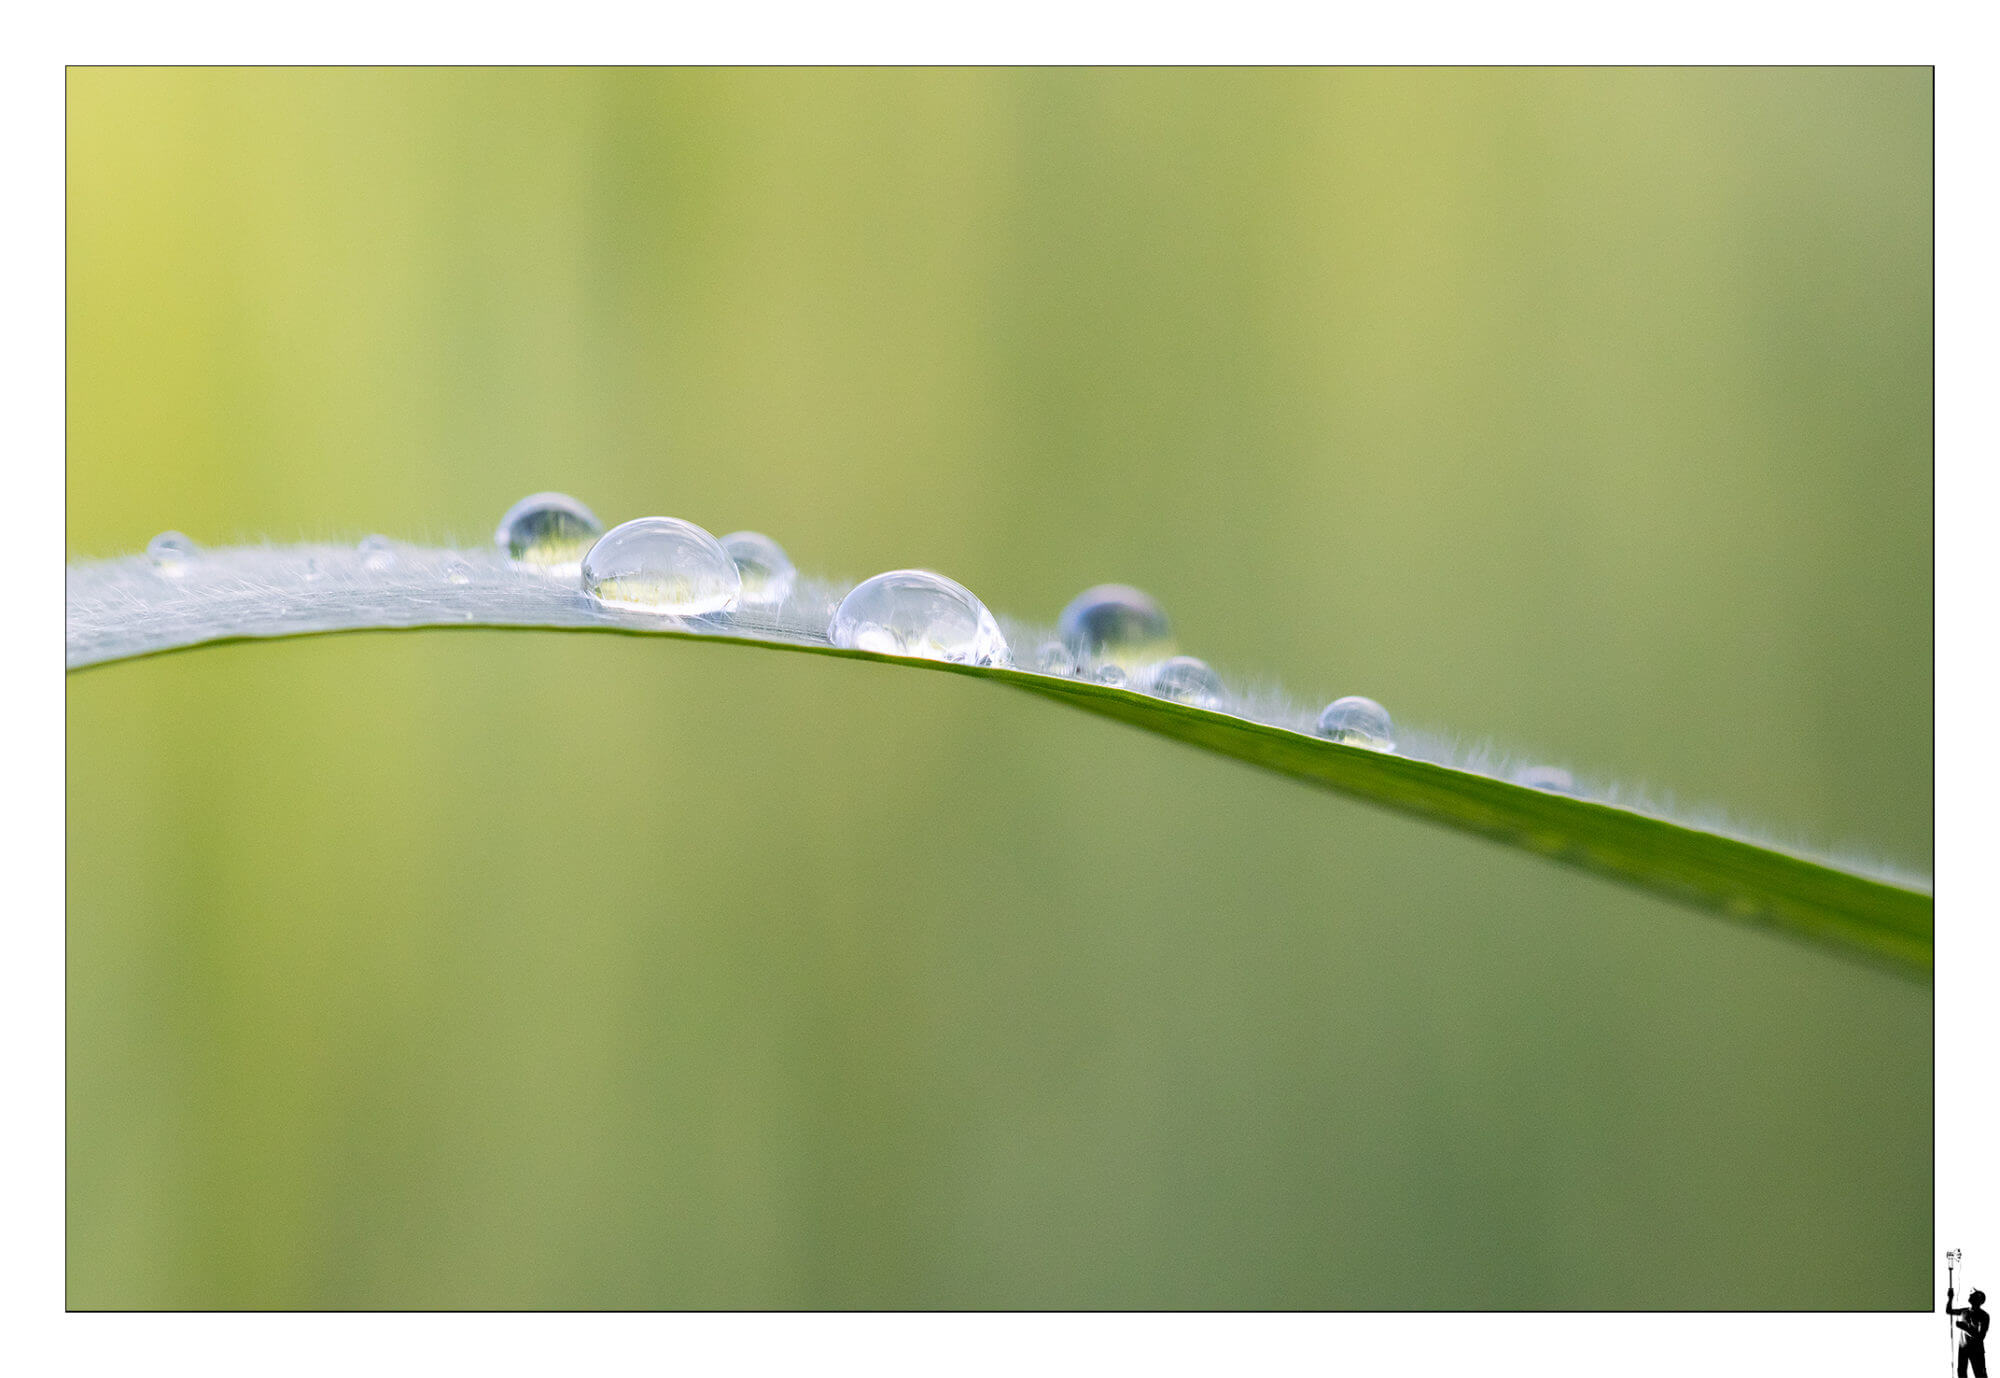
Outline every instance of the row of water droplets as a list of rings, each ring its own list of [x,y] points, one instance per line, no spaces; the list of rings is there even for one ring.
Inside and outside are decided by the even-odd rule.
[[[568,495],[541,492],[522,500],[503,517],[495,539],[511,561],[579,577],[585,593],[607,606],[676,617],[727,615],[740,607],[779,604],[789,594],[797,573],[780,545],[759,532],[738,532],[718,539],[692,522],[670,517],[638,517],[606,532],[588,508]],[[1039,647],[1033,668],[1041,673],[1125,687],[1204,709],[1225,709],[1231,702],[1218,674],[1200,658],[1178,653],[1170,623],[1154,599],[1129,585],[1100,585],[1084,591],[1061,612],[1056,638]],[[1013,653],[995,618],[976,595],[955,581],[929,570],[899,569],[876,575],[851,589],[834,609],[825,631],[829,643],[845,648],[982,666],[1012,666]],[[1370,699],[1354,696],[1330,703],[1316,721],[1320,736],[1385,752],[1394,748],[1393,726],[1386,710]]]
[[[1089,679],[1112,686],[1128,686],[1153,695],[1205,709],[1228,709],[1231,699],[1216,671],[1199,658],[1180,653],[1168,618],[1153,598],[1132,586],[1111,584],[1086,589],[1065,607],[1058,622],[1056,638],[1039,648],[1036,667],[1046,674]],[[1394,750],[1393,724],[1387,711],[1371,699],[1352,695],[1333,701],[1319,715],[1314,730],[1331,740],[1382,751]]]
[[[495,531],[495,545],[513,567],[580,584],[583,593],[602,606],[668,618],[726,619],[740,612],[775,609],[790,597],[798,572],[780,544],[760,532],[740,531],[718,538],[692,522],[665,516],[640,517],[607,530],[590,508],[567,494],[543,491],[524,498],[505,513]],[[1154,599],[1130,585],[1105,584],[1086,589],[1062,610],[1054,637],[1039,646],[1029,667],[1042,674],[1126,688],[1194,707],[1225,712],[1236,705],[1219,676],[1204,660],[1180,653],[1170,621]],[[994,616],[971,591],[940,573],[900,568],[865,579],[842,597],[824,628],[827,641],[838,647],[980,666],[1015,666],[1014,655]],[[1386,708],[1357,694],[1334,699],[1317,715],[1313,731],[1328,740],[1383,752],[1395,751],[1395,727]],[[171,530],[152,539],[146,551],[157,572],[169,578],[184,578],[201,552],[192,539]],[[365,569],[387,570],[396,564],[396,543],[374,534],[359,542]],[[1576,792],[1567,771],[1539,765],[1517,775],[1520,783],[1551,791]],[[471,566],[455,556],[444,569],[447,582],[470,583]]]
[[[524,499],[506,513],[496,533],[496,542],[512,563],[578,579],[585,594],[604,606],[673,618],[720,618],[745,610],[777,608],[797,583],[797,571],[782,546],[761,532],[741,531],[717,538],[693,522],[658,515],[633,519],[607,531],[585,505],[564,494],[543,492]],[[862,582],[841,600],[826,626],[827,641],[836,646],[977,665],[1011,664],[1006,641],[991,614],[971,592],[943,576],[920,570],[895,570]]]

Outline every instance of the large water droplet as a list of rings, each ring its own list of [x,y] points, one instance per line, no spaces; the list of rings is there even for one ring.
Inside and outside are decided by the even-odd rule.
[[[1200,659],[1190,656],[1174,656],[1162,662],[1151,673],[1146,687],[1153,695],[1192,706],[1208,709],[1220,708],[1224,698],[1224,691],[1220,678],[1214,670]]]
[[[605,528],[592,511],[576,499],[560,492],[541,492],[523,498],[507,511],[495,532],[495,544],[513,562],[559,575],[576,575],[585,554],[603,533]]]
[[[1057,628],[1062,641],[1079,657],[1116,664],[1132,670],[1172,657],[1176,648],[1169,620],[1156,603],[1141,590],[1123,585],[1099,585],[1083,591],[1062,610]]]
[[[146,553],[151,563],[160,574],[172,578],[181,578],[186,574],[199,552],[199,546],[182,532],[169,530],[159,533],[148,542]]]
[[[580,563],[584,590],[603,604],[645,612],[681,616],[697,616],[729,611],[737,605],[742,584],[734,562],[710,533],[693,523],[669,517],[643,517],[616,526],[590,547]]]
[[[1320,713],[1315,729],[1318,734],[1336,742],[1381,751],[1391,751],[1394,747],[1394,727],[1389,713],[1377,701],[1361,696],[1348,696],[1334,700]]]
[[[1579,792],[1571,773],[1563,768],[1547,765],[1534,765],[1522,769],[1515,776],[1516,782],[1527,787],[1550,792],[1573,795]]]
[[[362,554],[364,568],[373,571],[384,571],[394,566],[398,562],[395,543],[382,534],[372,534],[362,538],[357,547]]]
[[[919,570],[895,570],[874,576],[852,589],[840,603],[828,625],[828,639],[837,646],[883,653],[979,665],[1003,665],[1009,662],[1008,646],[993,617],[977,597],[958,583],[935,573]]]
[[[741,581],[741,603],[746,606],[773,606],[781,604],[789,595],[796,581],[796,570],[783,548],[768,536],[752,531],[738,531],[720,538],[721,547],[733,558]]]

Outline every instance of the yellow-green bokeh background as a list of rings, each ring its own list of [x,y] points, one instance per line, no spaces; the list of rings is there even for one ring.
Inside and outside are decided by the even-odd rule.
[[[1370,693],[1399,715],[1925,869],[1931,844],[1930,77],[1926,71],[75,71],[69,87],[68,543],[75,556],[129,552],[166,526],[203,540],[390,535],[475,540],[525,491],[573,490],[611,521],[656,511],[773,533],[812,572],[939,567],[1009,614],[1047,619],[1084,584],[1120,578],[1154,590],[1198,654],[1305,694]],[[974,681],[712,646],[479,630],[232,646],[85,673],[68,690],[68,1296],[73,1307],[695,1306],[1928,1307],[1933,1049],[1927,988]]]

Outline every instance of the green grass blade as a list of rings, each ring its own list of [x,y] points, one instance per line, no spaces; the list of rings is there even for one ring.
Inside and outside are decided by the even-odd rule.
[[[839,586],[813,585],[769,616],[680,624],[599,608],[569,586],[512,571],[483,553],[407,549],[394,570],[365,572],[347,547],[303,547],[222,552],[198,579],[167,581],[136,559],[71,567],[68,660],[71,670],[217,642],[371,630],[486,627],[602,631],[741,644],[950,672],[1007,684],[1207,751],[1495,841],[1818,945],[1927,983],[1932,973],[1933,899],[1927,890],[1626,806],[1532,788],[1452,764],[1338,744],[1275,722],[1168,701],[1137,691],[1019,669],[962,665],[833,647],[824,639],[825,611]]]
[[[1090,685],[1036,684],[1022,686],[1084,709],[1410,815],[1446,824],[1754,924],[1763,924],[1928,980],[1932,963],[1933,901],[1930,894],[1753,843],[1609,804],[1544,791],[1433,763],[1345,746],[1279,728]]]

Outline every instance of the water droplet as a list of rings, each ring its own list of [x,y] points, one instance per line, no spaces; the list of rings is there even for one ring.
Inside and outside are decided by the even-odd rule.
[[[603,525],[591,510],[573,497],[557,492],[541,492],[522,499],[507,511],[495,532],[495,544],[514,563],[565,577],[577,574],[585,554],[605,531]]]
[[[358,549],[362,552],[364,568],[373,571],[382,571],[393,567],[397,560],[395,543],[384,535],[372,534],[363,538],[358,544]]]
[[[1520,770],[1515,777],[1516,783],[1535,789],[1551,792],[1574,795],[1578,791],[1571,773],[1563,768],[1545,765],[1534,765]]]
[[[1361,696],[1348,696],[1334,700],[1320,714],[1315,729],[1318,734],[1336,742],[1381,751],[1392,751],[1394,747],[1394,727],[1389,713],[1377,701]]]
[[[1127,677],[1125,670],[1117,663],[1108,663],[1098,666],[1092,677],[1099,683],[1112,687],[1121,687],[1125,684]]]
[[[738,531],[722,537],[719,543],[735,563],[741,582],[741,601],[743,605],[768,607],[781,604],[790,593],[796,580],[795,568],[783,548],[769,537],[755,531]]]
[[[1174,656],[1160,663],[1151,673],[1147,686],[1151,694],[1188,705],[1206,709],[1219,708],[1223,702],[1224,690],[1220,678],[1214,670],[1200,659],[1190,656]]]
[[[1079,669],[1075,655],[1059,641],[1051,641],[1043,644],[1037,652],[1036,667],[1041,673],[1063,677],[1074,677]]]
[[[317,581],[322,578],[324,573],[318,557],[307,557],[304,568],[303,576],[306,581]]]
[[[1083,591],[1062,610],[1057,630],[1064,643],[1080,658],[1113,663],[1132,670],[1172,657],[1176,648],[1169,620],[1155,602],[1141,590],[1123,585],[1099,585]]]
[[[453,557],[445,566],[445,577],[448,582],[455,585],[466,585],[472,581],[472,568],[469,562],[461,558]]]
[[[693,523],[670,517],[645,517],[623,523],[598,539],[580,561],[583,589],[602,604],[645,612],[681,616],[695,616],[726,612],[737,606],[742,583],[733,560],[710,533]]]
[[[199,553],[199,548],[193,540],[181,532],[169,530],[160,533],[149,541],[146,550],[148,558],[159,573],[169,578],[179,578],[185,575]]]
[[[896,570],[873,576],[850,591],[839,605],[829,623],[827,636],[835,646],[976,665],[1003,665],[1009,662],[1009,648],[992,615],[972,592],[944,576],[921,570]]]

